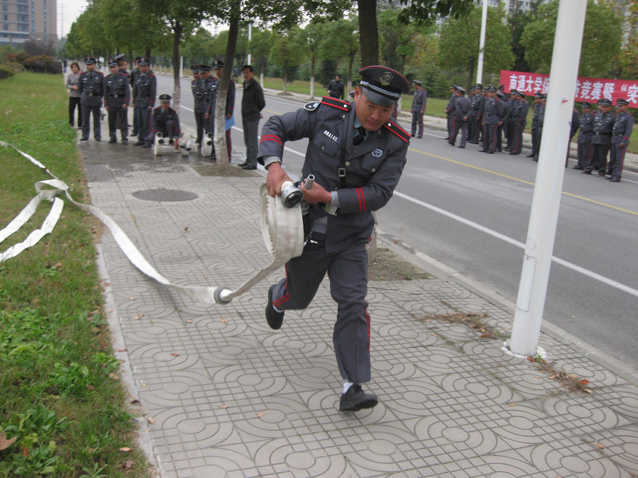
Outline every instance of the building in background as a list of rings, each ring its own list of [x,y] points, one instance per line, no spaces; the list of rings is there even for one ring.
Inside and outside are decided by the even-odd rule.
[[[26,41],[31,40],[42,42],[47,45],[56,43],[58,39],[57,32],[57,0],[0,0],[0,45],[20,46]]]

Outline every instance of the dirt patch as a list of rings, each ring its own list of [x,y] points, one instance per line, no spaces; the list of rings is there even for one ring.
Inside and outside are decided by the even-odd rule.
[[[421,322],[428,323],[434,320],[439,320],[454,324],[463,324],[481,334],[481,338],[494,339],[506,337],[495,328],[485,323],[484,319],[488,317],[488,314],[484,313],[481,314],[473,313],[453,312],[455,313],[443,314],[426,314],[425,316],[416,318],[417,321]]]
[[[386,248],[378,248],[376,261],[368,265],[368,279],[371,281],[388,281],[407,280],[430,279],[434,277]]]
[[[576,374],[568,374],[567,372],[560,370],[556,370],[555,366],[555,362],[548,363],[543,359],[539,357],[528,357],[529,360],[538,364],[538,369],[540,373],[548,374],[548,378],[559,382],[564,387],[571,392],[579,392],[588,394],[592,394],[593,392],[589,387],[590,383],[588,380],[579,378]]]
[[[248,170],[244,170],[238,167],[230,165],[228,166],[220,166],[215,163],[211,162],[211,164],[201,165],[192,165],[193,169],[198,172],[202,176],[229,177],[258,177],[261,175],[254,171]]]

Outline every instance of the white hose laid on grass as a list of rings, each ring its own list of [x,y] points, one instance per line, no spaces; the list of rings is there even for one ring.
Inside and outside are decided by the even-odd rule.
[[[51,211],[40,229],[34,231],[21,243],[13,246],[0,255],[0,262],[16,256],[24,250],[35,245],[43,237],[53,231],[62,212],[63,201],[56,196],[63,192],[68,200],[81,209],[94,215],[111,231],[116,242],[132,264],[147,276],[166,286],[186,295],[193,300],[213,304],[227,304],[234,298],[244,293],[278,269],[292,258],[301,255],[304,242],[302,215],[300,206],[286,207],[279,197],[273,198],[268,195],[265,184],[261,186],[260,192],[262,236],[272,258],[271,263],[233,291],[225,287],[179,286],[173,284],[156,270],[144,257],[126,234],[115,221],[97,207],[76,202],[70,195],[67,185],[52,174],[46,167],[29,155],[1,140],[0,146],[12,148],[36,166],[42,169],[54,179],[41,181],[35,184],[37,194],[23,210],[7,227],[0,231],[0,243],[17,231],[29,220],[43,199],[54,202]],[[45,185],[54,189],[43,189]]]

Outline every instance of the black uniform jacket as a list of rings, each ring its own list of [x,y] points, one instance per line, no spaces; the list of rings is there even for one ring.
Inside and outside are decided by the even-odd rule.
[[[258,161],[263,164],[263,158],[267,156],[283,157],[284,142],[310,138],[302,171],[304,177],[314,173],[317,182],[329,191],[338,190],[339,208],[336,215],[328,215],[328,227],[326,235],[326,251],[330,253],[343,250],[355,244],[368,242],[375,223],[371,212],[382,208],[390,199],[402,173],[405,164],[410,135],[391,120],[375,132],[368,132],[363,142],[356,148],[353,143],[355,104],[325,96],[321,102],[310,103],[298,111],[271,117],[263,127],[258,157]],[[309,211],[311,222],[326,214],[320,207],[314,206]],[[345,171],[345,185],[339,178],[340,167]]]

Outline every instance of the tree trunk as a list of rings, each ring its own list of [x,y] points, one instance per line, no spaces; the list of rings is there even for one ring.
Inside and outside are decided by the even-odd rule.
[[[350,56],[349,61],[348,79],[346,91],[344,96],[345,100],[349,100],[349,93],[352,88],[352,73],[356,51],[353,51]]]
[[[226,105],[228,93],[228,86],[231,79],[233,67],[233,61],[236,50],[239,30],[240,8],[240,0],[234,0],[231,6],[231,12],[229,24],[229,30],[227,47],[224,60],[224,67],[220,85],[217,95],[215,114],[215,130],[214,137],[215,153],[218,166],[224,167],[228,167],[230,163],[226,138],[225,119],[226,121]]]
[[[314,90],[315,70],[315,65],[316,59],[314,55],[313,55],[311,59],[311,64],[310,85],[310,95],[311,99],[314,99]]]
[[[151,46],[146,46],[145,56],[150,62],[151,58],[151,54],[152,50],[151,51]]]
[[[361,54],[361,66],[377,65],[379,62],[379,49],[378,36],[377,15],[377,0],[357,0],[359,17],[360,48]]]
[[[179,44],[184,28],[183,24],[179,21],[175,21],[175,24],[173,30],[174,35],[172,53],[172,57],[174,86],[172,103],[173,101],[173,107],[179,114],[179,110],[181,97],[180,68],[180,63]]]

